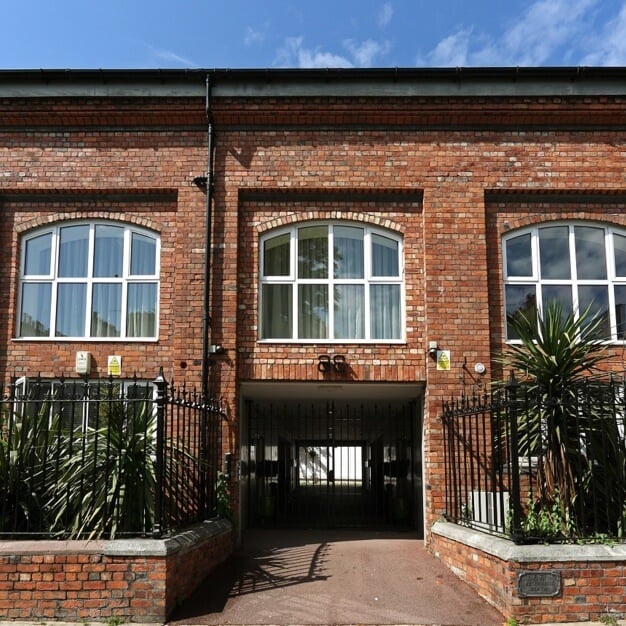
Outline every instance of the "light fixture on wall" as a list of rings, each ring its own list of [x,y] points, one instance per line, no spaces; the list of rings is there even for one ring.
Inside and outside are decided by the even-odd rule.
[[[339,373],[345,372],[347,365],[346,360],[344,355],[335,355],[333,358],[333,362],[335,370]]]
[[[318,355],[318,363],[317,367],[319,372],[325,373],[329,372],[332,368],[332,364],[330,356],[326,354]]]
[[[430,357],[435,361],[437,357],[438,345],[437,341],[429,341],[428,353]]]
[[[334,369],[339,374],[344,373],[348,367],[345,356],[338,354],[331,357],[329,354],[318,355],[317,370],[323,373],[328,373]]]
[[[207,189],[207,184],[208,178],[205,174],[204,176],[197,176],[193,178],[193,184],[197,186],[200,189],[204,191]]]

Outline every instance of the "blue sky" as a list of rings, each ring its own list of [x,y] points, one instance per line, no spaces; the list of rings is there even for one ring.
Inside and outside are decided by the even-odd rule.
[[[626,65],[626,0],[182,0],[2,0],[3,13],[0,22],[0,69],[236,68],[534,66]]]

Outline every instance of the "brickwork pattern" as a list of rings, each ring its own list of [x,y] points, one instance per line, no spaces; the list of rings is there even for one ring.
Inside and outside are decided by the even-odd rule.
[[[626,561],[597,561],[587,560],[573,561],[525,562],[507,561],[486,553],[476,548],[436,534],[431,535],[431,550],[461,578],[507,617],[513,617],[521,623],[547,623],[596,621],[609,614],[626,614],[626,599],[623,592],[626,587]],[[561,593],[556,597],[519,597],[517,593],[517,576],[520,571],[542,571],[558,572],[561,578]]]
[[[224,449],[239,454],[239,381],[258,380],[323,382],[315,362],[320,353],[344,353],[349,365],[346,382],[401,382],[425,386],[423,436],[426,527],[444,510],[442,429],[439,420],[441,400],[474,390],[474,381],[463,367],[479,361],[488,364],[485,384],[494,372],[503,334],[500,237],[507,229],[562,218],[590,218],[622,224],[621,207],[597,198],[601,194],[623,193],[624,130],[619,125],[626,112],[623,98],[448,98],[389,99],[228,99],[215,101],[216,145],[211,261],[211,342],[225,346],[225,354],[211,360],[211,386],[224,400],[229,415],[224,427]],[[17,99],[0,102],[5,127],[0,128],[0,192],[3,214],[0,244],[12,259],[19,259],[19,235],[31,227],[67,216],[92,218],[110,215],[154,228],[162,237],[159,338],[156,342],[67,342],[14,340],[19,264],[2,263],[0,280],[5,296],[0,303],[0,371],[5,374],[54,376],[73,371],[76,350],[92,351],[95,375],[106,372],[106,355],[121,354],[124,374],[152,378],[163,365],[167,379],[197,384],[201,368],[204,282],[206,196],[192,184],[193,177],[205,173],[207,160],[203,101],[162,101],[108,100],[28,102]],[[406,342],[402,344],[258,343],[258,235],[271,227],[316,219],[366,220],[401,232],[405,242]],[[451,351],[452,368],[439,372],[425,350],[430,340]],[[560,203],[545,200],[546,193],[564,196]],[[505,194],[512,191],[530,196],[523,201]],[[590,193],[587,205],[577,196]]]
[[[0,542],[0,615],[9,620],[36,620],[47,619],[73,622],[105,620],[116,617],[126,622],[163,623],[181,601],[187,598],[210,571],[231,553],[233,545],[232,531],[171,554],[161,556],[147,555],[110,556],[98,549],[99,542],[67,541],[61,546],[42,541],[37,548],[23,549],[21,542]]]

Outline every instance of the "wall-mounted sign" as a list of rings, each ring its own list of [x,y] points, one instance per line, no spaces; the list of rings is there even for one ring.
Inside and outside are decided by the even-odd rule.
[[[121,356],[115,355],[109,355],[108,358],[108,375],[110,376],[117,377],[121,376]]]
[[[519,597],[553,597],[558,595],[561,590],[561,579],[560,572],[554,571],[524,571],[517,574],[517,589]]]
[[[90,373],[91,365],[91,353],[87,351],[77,351],[76,354],[75,366],[75,370],[77,374],[86,375]]]
[[[450,350],[437,350],[437,359],[436,363],[437,367],[437,370],[442,371],[446,371],[450,370],[451,366],[450,355]]]

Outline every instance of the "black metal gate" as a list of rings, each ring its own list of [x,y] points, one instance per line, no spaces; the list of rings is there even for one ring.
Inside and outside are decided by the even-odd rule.
[[[421,468],[414,434],[417,416],[415,402],[382,406],[371,404],[364,406],[336,402],[312,403],[307,406],[291,404],[281,405],[268,402],[250,402],[248,406],[247,447],[243,454],[247,493],[247,520],[250,527],[264,526],[380,527],[414,527],[418,526],[417,493]]]

